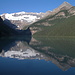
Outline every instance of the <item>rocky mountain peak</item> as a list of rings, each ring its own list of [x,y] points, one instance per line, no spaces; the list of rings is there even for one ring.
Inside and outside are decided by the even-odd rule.
[[[58,7],[63,8],[61,7],[66,7],[68,9],[72,7],[72,5],[67,2],[64,2]]]
[[[55,13],[61,10],[67,10],[71,8],[72,7],[74,7],[72,5],[67,2],[63,2],[59,7],[53,10],[54,14]]]
[[[71,5],[71,4],[65,1],[65,2],[62,3],[62,5]]]

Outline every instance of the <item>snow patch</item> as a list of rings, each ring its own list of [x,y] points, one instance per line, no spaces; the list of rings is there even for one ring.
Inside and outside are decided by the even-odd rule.
[[[8,14],[8,12],[5,16],[6,19],[11,20],[22,20],[20,21],[25,20],[29,22],[35,22],[37,18],[38,19],[39,19],[41,18],[30,14],[25,14],[25,12],[18,12],[20,13],[16,13]],[[20,16],[14,16],[14,14],[18,15]]]

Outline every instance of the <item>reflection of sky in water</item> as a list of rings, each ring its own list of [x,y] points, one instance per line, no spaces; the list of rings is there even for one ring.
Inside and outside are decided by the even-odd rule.
[[[51,51],[55,49],[52,45],[51,43],[51,46],[48,42],[51,42],[52,42],[52,39],[51,41],[47,40],[49,41],[45,40],[47,41],[44,43],[48,43],[48,45],[46,44],[45,46],[43,41],[40,42],[34,39],[29,43],[29,46],[26,41],[16,41],[13,43],[11,43],[5,46],[2,47],[4,47],[1,52],[0,55],[1,56],[0,59],[0,74],[3,75],[7,74],[10,75],[15,75],[13,74],[20,75],[26,75],[24,74],[29,75],[56,75],[56,74],[60,75],[58,74],[63,75],[75,75],[75,68],[72,67],[75,67],[75,59],[71,57],[66,55],[56,54]],[[59,44],[57,44],[59,47],[60,41],[59,42],[58,40]],[[57,41],[54,41],[53,42],[56,44],[56,42]],[[72,46],[73,48],[74,43],[74,41]],[[17,58],[15,59],[12,58]],[[56,47],[58,46],[54,46]]]
[[[75,68],[71,68],[67,71],[63,71],[60,69],[55,65],[51,62],[49,61],[39,60],[35,59],[29,60],[28,59],[22,60],[12,59],[8,58],[4,58],[0,57],[0,74],[3,75],[75,75]]]

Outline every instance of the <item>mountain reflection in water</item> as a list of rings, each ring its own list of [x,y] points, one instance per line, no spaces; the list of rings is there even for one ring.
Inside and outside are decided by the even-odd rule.
[[[37,59],[41,60],[44,59],[46,61],[52,61],[52,63],[56,64],[58,67],[64,71],[65,71],[72,67],[75,67],[75,53],[74,55],[75,51],[75,38],[36,38],[39,40],[37,40],[33,38],[31,40],[31,36],[30,38],[28,38],[21,37],[16,39],[12,38],[4,38],[0,39],[0,56],[3,57],[15,58],[20,60],[31,59]]]

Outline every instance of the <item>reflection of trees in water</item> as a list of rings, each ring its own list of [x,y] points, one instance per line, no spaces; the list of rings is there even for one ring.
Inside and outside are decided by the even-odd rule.
[[[30,46],[34,48],[36,50],[46,55],[46,56],[49,57],[44,60],[51,61],[63,70],[66,70],[70,68],[71,67],[75,67],[75,56],[74,52],[75,46],[75,39],[73,38],[36,38],[39,40],[33,40],[32,44],[30,41]]]
[[[24,59],[41,59],[39,60],[43,59],[47,61],[51,61],[55,64],[61,69],[65,71],[66,70],[67,70],[71,67],[75,67],[75,58],[72,57],[66,54],[67,55],[60,53],[61,51],[62,53],[62,50],[60,50],[60,52],[58,52],[59,50],[57,52],[57,49],[61,49],[62,48],[64,49],[63,44],[61,44],[65,42],[66,43],[65,46],[66,44],[70,46],[71,43],[73,42],[73,44],[75,43],[73,41],[74,41],[73,38],[71,42],[71,40],[61,40],[63,41],[59,40],[54,40],[50,39],[52,40],[48,39],[46,40],[45,38],[43,41],[43,39],[39,41],[33,38],[32,39],[31,41],[31,37],[26,38],[24,37],[17,37],[19,38],[14,39],[16,38],[12,39],[11,38],[7,39],[1,39],[0,42],[0,49],[1,51],[0,56],[13,58]],[[59,43],[60,44],[57,43],[58,41]],[[57,47],[60,46],[60,48]],[[65,52],[63,49],[64,53],[65,53]],[[56,43],[56,47],[55,45]],[[72,44],[72,48],[73,46]]]
[[[3,49],[2,48],[2,53],[1,51],[0,56],[5,57],[15,58],[20,59],[43,59],[43,58],[42,54],[30,47],[29,46],[29,40],[26,39],[28,38],[20,40],[15,40],[11,43],[5,47],[5,45]]]

